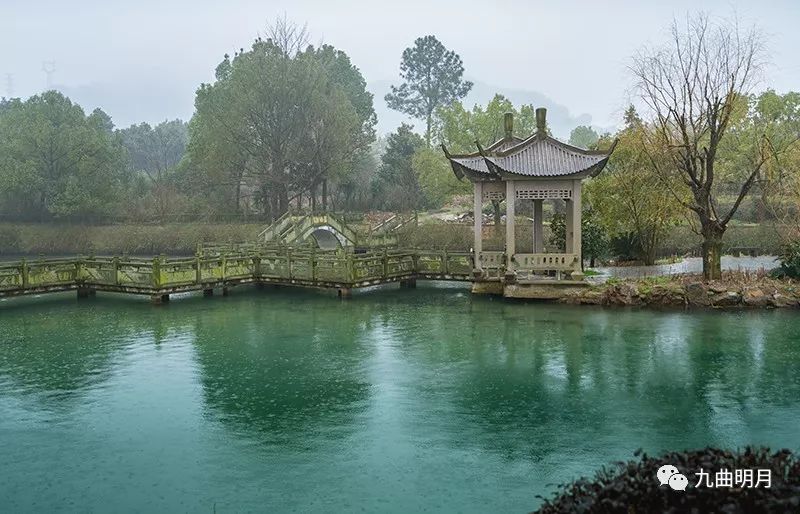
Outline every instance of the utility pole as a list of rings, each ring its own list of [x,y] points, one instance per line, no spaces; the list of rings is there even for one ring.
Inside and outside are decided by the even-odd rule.
[[[53,76],[56,70],[55,61],[51,60],[52,61],[42,61],[42,70],[46,75],[46,90],[48,91],[52,89],[53,85]]]

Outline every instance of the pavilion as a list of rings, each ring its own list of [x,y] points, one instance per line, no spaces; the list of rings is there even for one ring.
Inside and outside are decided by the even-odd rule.
[[[536,111],[536,132],[523,140],[513,135],[513,114],[507,113],[504,118],[504,137],[484,148],[476,141],[477,151],[469,154],[452,155],[442,146],[457,178],[466,178],[474,184],[474,273],[476,281],[498,281],[504,283],[540,283],[544,280],[563,282],[562,277],[567,277],[572,281],[581,281],[583,277],[581,262],[581,195],[583,179],[595,176],[602,171],[614,149],[614,145],[607,151],[590,151],[561,142],[546,133],[546,109],[539,107]],[[482,209],[484,201],[506,200],[505,252],[488,252],[482,250]],[[566,241],[564,253],[544,253],[542,212],[544,200],[564,201],[566,209]],[[515,242],[515,209],[518,201],[533,201],[533,244],[529,252],[518,252]]]

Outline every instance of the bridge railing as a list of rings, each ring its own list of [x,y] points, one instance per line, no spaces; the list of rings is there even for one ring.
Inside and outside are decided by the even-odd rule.
[[[300,248],[274,247],[239,253],[199,253],[193,257],[140,259],[128,257],[84,257],[0,263],[0,295],[77,288],[91,288],[113,291],[149,294],[211,288],[225,284],[265,280],[274,282],[299,283],[306,285],[354,287],[414,277],[469,280],[473,266],[471,254],[464,252],[430,252],[387,249],[365,253],[354,253],[350,251],[321,252],[314,249]]]
[[[27,279],[22,278],[27,276],[27,272],[24,269],[24,260],[23,263],[6,263],[0,264],[0,291],[9,290],[20,289],[27,286]]]
[[[291,211],[287,211],[276,220],[268,226],[263,229],[258,236],[260,240],[264,241],[268,241],[276,238],[276,237],[280,232],[282,228],[286,225],[288,220],[292,215]]]
[[[75,284],[80,270],[78,261],[71,259],[50,259],[48,260],[37,260],[31,261],[23,260],[18,263],[0,263],[0,291],[22,288],[34,289]]]
[[[124,257],[104,258],[89,257],[78,260],[79,272],[76,282],[108,286],[135,287],[145,288],[153,285],[153,260]]]
[[[416,268],[418,273],[429,275],[470,275],[474,266],[473,257],[471,253],[467,252],[450,252],[446,251],[434,252],[419,251],[417,255],[417,264]]]

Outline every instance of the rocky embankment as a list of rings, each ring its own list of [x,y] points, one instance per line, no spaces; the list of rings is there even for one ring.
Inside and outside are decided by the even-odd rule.
[[[704,282],[700,276],[688,275],[635,279],[611,280],[603,284],[593,286],[579,292],[569,293],[559,300],[563,303],[628,306],[682,307],[733,308],[773,308],[800,307],[800,283],[795,281],[772,279],[767,277],[744,273],[727,273],[721,280]]]

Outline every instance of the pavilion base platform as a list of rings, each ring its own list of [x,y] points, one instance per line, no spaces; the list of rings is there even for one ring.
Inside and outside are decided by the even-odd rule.
[[[580,280],[532,280],[522,282],[508,283],[504,285],[502,295],[507,298],[554,300],[560,299],[569,294],[579,292],[590,286],[590,283]]]
[[[503,295],[504,285],[500,280],[484,280],[480,281],[473,281],[471,291],[473,294],[496,295]]]

